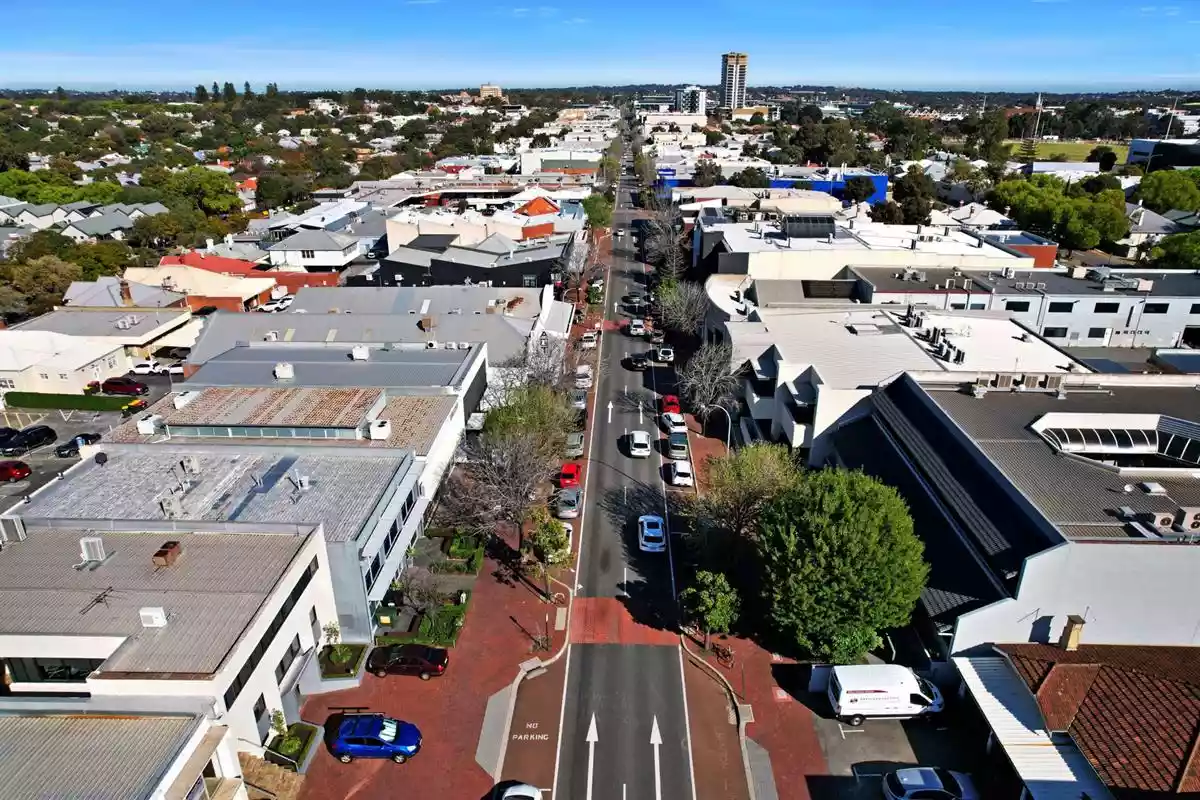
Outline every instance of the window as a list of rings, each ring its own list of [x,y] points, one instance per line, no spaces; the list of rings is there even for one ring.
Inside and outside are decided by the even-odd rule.
[[[267,710],[267,706],[264,695],[260,695],[254,706],[254,714],[260,741],[265,744],[271,733],[271,720]]]
[[[0,388],[4,388],[9,389],[15,388],[15,383],[10,379],[5,378],[0,380]]]
[[[301,257],[305,259],[313,259],[315,256],[315,252],[311,250],[301,250]]]
[[[46,373],[39,373],[39,378],[43,380],[48,380],[50,376]]]
[[[59,379],[64,381],[69,380],[69,375],[65,373],[59,373],[58,378],[59,376]]]
[[[1190,310],[1190,314],[1200,314],[1200,303],[1196,303],[1191,306]]]
[[[1053,302],[1049,303],[1048,310],[1049,313],[1070,313],[1073,309],[1074,303],[1069,301],[1063,301],[1061,302]]]
[[[1148,314],[1164,314],[1168,313],[1170,303],[1146,303],[1143,310],[1143,313]]]
[[[1030,308],[1030,301],[1007,301],[1005,305],[1005,310],[1013,312],[1027,312]]]
[[[525,288],[536,288],[537,284],[537,276],[525,274],[526,275],[522,275],[522,286]]]
[[[965,310],[967,304],[963,303],[951,303],[951,310]]]
[[[281,683],[288,670],[292,665],[294,661],[299,654],[301,649],[301,645],[298,633],[293,639],[287,650],[277,666],[275,674],[277,683]]]
[[[319,569],[318,559],[314,557],[305,571],[299,578],[268,628],[223,696],[227,711],[232,706],[259,663],[280,629],[295,606],[300,596],[310,583],[312,577]]]
[[[973,303],[968,307],[972,310],[985,310],[985,304],[981,303]]]
[[[1087,338],[1092,339],[1101,339],[1106,336],[1108,329],[1106,328],[1089,328]]]
[[[318,621],[318,617],[317,612],[315,605],[310,609],[309,620],[311,625],[316,625]]]
[[[1068,329],[1065,327],[1047,327],[1043,329],[1042,334],[1045,338],[1066,338]]]
[[[14,683],[51,683],[84,682],[89,674],[100,668],[104,659],[15,658],[10,658],[6,661]]]
[[[1094,313],[1100,314],[1103,313],[1119,313],[1120,306],[1120,302],[1097,302],[1094,307]]]

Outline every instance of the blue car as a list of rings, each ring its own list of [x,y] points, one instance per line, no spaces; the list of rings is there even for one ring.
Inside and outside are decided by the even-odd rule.
[[[419,752],[422,740],[421,733],[415,725],[378,714],[353,714],[345,717],[339,726],[336,737],[331,746],[332,753],[343,763],[349,763],[356,758],[389,758],[397,763],[404,763]]]

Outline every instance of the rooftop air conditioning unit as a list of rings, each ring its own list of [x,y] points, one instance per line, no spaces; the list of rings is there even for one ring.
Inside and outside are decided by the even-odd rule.
[[[80,547],[81,560],[85,562],[94,562],[98,563],[106,560],[107,556],[106,550],[102,538],[97,536],[92,537],[83,537],[79,539]]]
[[[1014,382],[1014,375],[1005,373],[996,375],[995,386],[1000,389],[1012,389]]]
[[[148,436],[153,435],[160,431],[163,418],[160,414],[148,414],[139,418],[136,423],[136,429],[139,434]]]
[[[1007,279],[1011,279],[1015,276],[1016,272],[1014,268],[1010,267],[1005,267],[1003,270],[1003,277]]]
[[[369,357],[369,350],[367,346],[363,345],[355,345],[351,351],[351,359],[357,361],[366,361]]]
[[[389,439],[392,432],[392,428],[390,420],[382,419],[371,421],[369,427],[368,434],[370,439],[381,441]]]
[[[1154,518],[1154,524],[1160,531],[1171,530],[1175,524],[1175,518],[1174,514],[1161,512],[1156,512]]]
[[[184,473],[194,475],[199,474],[201,470],[200,462],[197,456],[189,454],[184,456],[180,461],[180,465]]]
[[[173,399],[173,405],[175,409],[182,409],[188,405],[200,395],[200,391],[184,391],[177,394]]]
[[[1200,534],[1200,507],[1181,507],[1175,511],[1174,522],[1174,526],[1178,529],[1185,533]]]
[[[291,363],[285,362],[277,362],[273,370],[273,374],[276,380],[281,381],[289,381],[295,379],[294,367]]]
[[[139,616],[142,626],[146,628],[162,628],[166,626],[168,622],[167,616],[165,610],[161,607],[143,607],[139,609]]]
[[[181,499],[176,495],[170,494],[161,498],[160,505],[166,519],[176,519],[183,516],[183,509]]]
[[[277,330],[272,330],[267,332],[264,336],[264,341],[270,342],[274,342],[278,341],[279,334]]]

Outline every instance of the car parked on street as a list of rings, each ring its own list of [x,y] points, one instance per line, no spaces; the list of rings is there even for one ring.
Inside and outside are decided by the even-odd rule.
[[[661,330],[657,329],[651,331],[647,337],[650,344],[655,345],[662,345],[665,341],[665,332]]]
[[[645,336],[646,328],[644,320],[636,317],[635,319],[631,320],[628,326],[628,332],[630,336],[639,337]]]
[[[56,432],[48,426],[42,425],[35,425],[19,431],[0,442],[0,455],[9,456],[19,456],[54,442],[57,438]]]
[[[580,466],[574,463],[564,463],[561,468],[558,480],[559,485],[561,489],[578,488],[580,485],[580,479],[581,475]]]
[[[574,378],[574,385],[576,389],[588,389],[592,387],[593,383],[593,367],[589,364],[581,364],[576,367]]]
[[[100,386],[100,391],[106,394],[133,396],[139,396],[149,394],[149,386],[146,384],[127,377],[116,377],[105,380]]]
[[[419,729],[413,724],[375,713],[349,714],[343,717],[330,746],[331,753],[343,763],[349,763],[356,758],[389,758],[397,763],[404,763],[420,751],[422,739]]]
[[[576,518],[580,515],[581,501],[581,492],[579,488],[571,488],[558,491],[555,509],[555,515],[561,519],[571,519]]]
[[[673,348],[665,345],[656,348],[654,358],[660,363],[670,364],[674,362],[675,356]]]
[[[668,455],[673,459],[686,459],[689,455],[689,441],[686,429],[682,432],[673,432],[668,434]]]
[[[661,397],[660,406],[661,413],[666,414],[670,413],[681,414],[680,402],[678,396],[669,394]]]
[[[686,434],[688,430],[686,420],[681,414],[674,412],[668,412],[661,415],[661,420],[663,428],[668,434],[679,433]]]
[[[542,790],[531,785],[522,783],[506,787],[497,797],[496,800],[544,800],[544,795]]]
[[[584,433],[580,431],[576,431],[567,434],[564,452],[564,458],[569,459],[579,458],[583,456],[585,447],[585,437]]]
[[[979,793],[968,775],[940,768],[916,767],[896,770],[885,774],[883,780],[883,794],[886,800],[979,800]]]
[[[694,484],[694,478],[691,465],[689,461],[680,459],[671,461],[668,468],[668,476],[669,482],[672,486],[683,487],[692,487]]]
[[[385,646],[375,647],[368,658],[367,669],[378,677],[389,675],[413,675],[425,680],[444,675],[450,658],[446,649],[417,645],[394,644]]]
[[[630,369],[634,371],[644,371],[648,369],[650,365],[649,359],[647,353],[634,353],[629,356],[628,363]]]
[[[156,360],[152,360],[141,361],[134,363],[130,371],[133,375],[155,375],[160,374],[164,371],[164,367]]]
[[[56,447],[55,452],[56,456],[63,458],[74,457],[78,455],[82,446],[86,445],[90,445],[100,441],[102,436],[98,433],[81,433]]]
[[[578,389],[580,390],[574,390],[569,393],[569,399],[572,407],[583,412],[587,410],[587,390]]]
[[[582,334],[579,344],[581,349],[596,349],[598,345],[599,333],[594,331],[589,331]]]
[[[645,552],[663,552],[666,548],[666,537],[664,521],[661,517],[654,515],[643,515],[638,518],[638,536],[639,548]]]
[[[634,458],[648,458],[652,453],[651,435],[646,431],[640,430],[634,430],[629,433],[628,437],[629,451],[629,455]]]
[[[18,482],[30,476],[32,472],[31,468],[25,463],[20,461],[10,460],[8,461],[0,461],[0,482]]]

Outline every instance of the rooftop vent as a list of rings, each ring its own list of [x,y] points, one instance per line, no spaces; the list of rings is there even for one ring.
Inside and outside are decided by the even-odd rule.
[[[142,626],[146,628],[161,628],[166,627],[168,620],[165,610],[161,607],[143,607],[139,609],[139,617]]]
[[[180,461],[180,466],[185,474],[198,475],[201,470],[201,466],[197,456],[189,454],[184,456]]]
[[[183,508],[181,499],[176,494],[169,494],[161,498],[160,505],[166,519],[177,519],[183,516]]]
[[[392,433],[392,428],[390,420],[382,419],[371,421],[368,432],[369,439],[381,441],[389,439]]]
[[[98,564],[104,562],[108,556],[102,537],[96,536],[90,537],[83,537],[79,539],[81,560],[87,564]]]
[[[1138,483],[1140,489],[1147,494],[1156,495],[1163,495],[1167,494],[1166,488],[1159,483],[1151,481]]]
[[[369,350],[367,346],[363,345],[355,345],[351,351],[351,359],[357,361],[365,361],[369,359]]]
[[[270,342],[274,342],[278,341],[279,336],[279,332],[275,330],[271,330],[266,332],[264,336],[264,341]]]
[[[153,435],[159,432],[164,418],[158,414],[148,414],[139,418],[135,424],[137,432],[141,435]]]
[[[192,390],[194,391],[184,391],[175,395],[173,399],[173,405],[175,409],[181,409],[185,407],[199,396],[201,392]]]
[[[155,567],[163,568],[173,566],[182,552],[182,548],[180,542],[173,540],[165,542],[154,554],[152,558],[152,562]]]
[[[295,376],[293,364],[286,362],[277,362],[273,370],[273,375],[277,381],[287,381],[294,380]]]

